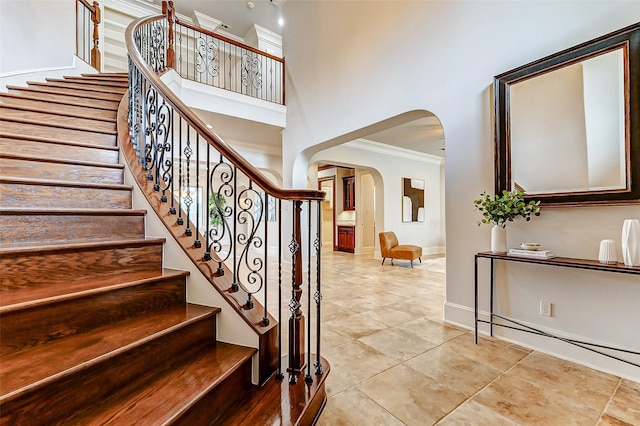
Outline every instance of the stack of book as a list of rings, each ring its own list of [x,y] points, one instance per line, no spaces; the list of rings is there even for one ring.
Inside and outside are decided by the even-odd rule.
[[[515,248],[510,248],[508,254],[508,255],[515,256],[540,259],[549,259],[557,256],[550,250],[527,250]]]

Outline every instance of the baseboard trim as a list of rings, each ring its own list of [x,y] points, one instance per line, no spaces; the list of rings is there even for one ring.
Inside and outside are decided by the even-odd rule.
[[[498,327],[494,327],[494,337],[498,339],[575,363],[640,383],[640,369],[631,365],[572,345],[558,340],[523,332]],[[443,322],[474,331],[474,309],[467,306],[445,302],[443,309]],[[561,337],[571,339],[589,341],[595,344],[611,345],[611,342],[603,342],[595,341],[584,336],[570,334],[559,330],[551,329],[535,324],[519,321],[524,324]],[[490,325],[482,323],[479,326],[479,334],[490,335]],[[478,311],[479,319],[489,320],[489,311]],[[630,354],[624,354],[626,359],[630,359],[634,362],[640,362],[640,356],[634,356]]]

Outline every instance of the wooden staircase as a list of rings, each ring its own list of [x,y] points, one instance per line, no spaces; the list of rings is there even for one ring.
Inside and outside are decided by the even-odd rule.
[[[254,391],[251,384],[251,361],[256,349],[216,342],[216,308],[186,303],[186,272],[163,268],[163,239],[145,237],[145,211],[132,209],[132,187],[123,183],[123,168],[118,162],[116,119],[118,104],[127,88],[126,74],[96,74],[30,84],[26,88],[10,86],[0,97],[0,425],[108,424],[175,424],[200,425],[216,423],[237,400],[249,398]]]

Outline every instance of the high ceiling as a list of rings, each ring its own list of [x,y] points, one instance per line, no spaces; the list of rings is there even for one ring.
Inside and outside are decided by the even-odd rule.
[[[278,21],[282,16],[282,10],[281,5],[285,0],[175,0],[174,3],[175,10],[179,13],[193,18],[193,12],[196,11],[220,21],[222,21],[225,25],[224,31],[239,37],[244,38],[254,23],[276,33],[281,34],[281,28]],[[161,5],[162,0],[150,0],[154,3]],[[249,3],[253,3],[253,7],[249,7]]]
[[[190,17],[194,16],[194,10],[220,21],[228,26],[224,31],[243,38],[254,23],[277,33],[281,33],[281,28],[277,20],[282,17],[282,4],[287,0],[176,0],[174,4],[177,12]],[[434,116],[421,118],[361,137],[369,140],[423,153],[444,157],[444,138],[443,129],[438,119]],[[213,129],[222,138],[232,144],[237,143],[246,147],[251,146],[260,147],[270,153],[281,150],[281,130],[270,126],[252,122],[240,125],[236,119],[203,111],[197,112]],[[161,5],[162,0],[148,0]],[[252,3],[253,7],[248,6]]]

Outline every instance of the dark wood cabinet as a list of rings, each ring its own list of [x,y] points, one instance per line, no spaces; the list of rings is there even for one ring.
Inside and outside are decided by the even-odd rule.
[[[355,210],[355,176],[349,176],[347,177],[343,177],[343,210]]]
[[[344,251],[354,253],[355,249],[355,226],[338,226],[338,251]]]

